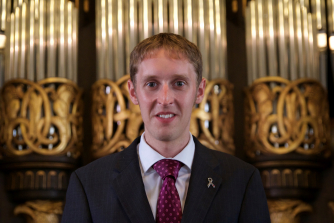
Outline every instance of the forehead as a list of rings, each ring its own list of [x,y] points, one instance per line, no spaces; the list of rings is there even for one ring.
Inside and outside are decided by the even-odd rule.
[[[161,47],[162,48],[153,49],[146,52],[141,56],[141,60],[139,61],[138,65],[144,61],[148,59],[157,58],[162,58],[162,57],[175,60],[184,60],[189,61],[189,59],[181,52],[175,49],[175,50],[167,48]]]
[[[193,66],[189,61],[183,54],[175,52],[171,52],[164,49],[160,49],[153,52],[149,54],[141,60],[138,65],[138,73],[144,74],[148,74],[152,75],[156,73],[163,74],[174,73],[178,74],[179,73],[192,73],[196,71]]]
[[[161,81],[173,81],[176,79],[183,79],[189,83],[196,82],[196,75],[193,69],[191,64],[186,60],[178,60],[162,57],[157,57],[145,60],[140,64],[138,72],[137,77],[138,82],[156,81],[160,80]]]

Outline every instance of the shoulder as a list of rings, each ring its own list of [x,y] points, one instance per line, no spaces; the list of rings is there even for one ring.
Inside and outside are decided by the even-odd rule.
[[[204,160],[207,164],[215,167],[216,171],[223,175],[227,176],[236,177],[241,177],[244,179],[249,179],[252,175],[258,171],[254,166],[232,155],[219,151],[210,149],[201,144],[194,136],[195,146],[195,156],[197,153],[197,156]]]
[[[84,166],[77,169],[74,173],[81,179],[90,179],[108,177],[106,176],[113,172],[120,172],[124,168],[125,168],[127,164],[138,158],[136,147],[139,142],[139,138],[135,139],[131,145],[120,152],[107,155],[96,160]]]

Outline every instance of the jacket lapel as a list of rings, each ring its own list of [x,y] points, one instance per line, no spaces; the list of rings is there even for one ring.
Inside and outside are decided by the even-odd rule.
[[[117,163],[113,171],[114,178],[111,183],[113,188],[117,194],[119,200],[121,204],[128,216],[131,222],[155,222],[146,194],[140,170],[139,162],[136,147],[140,140],[140,136],[127,148],[121,153],[122,157],[121,161]]]
[[[219,174],[219,163],[210,151],[206,148],[194,137],[195,145],[195,152],[187,196],[183,213],[182,222],[203,222],[205,217],[214,198],[222,182],[221,174]],[[208,178],[212,178],[215,189],[211,185],[208,189]]]

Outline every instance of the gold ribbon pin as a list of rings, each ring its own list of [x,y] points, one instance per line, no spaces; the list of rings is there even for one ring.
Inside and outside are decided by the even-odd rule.
[[[207,184],[208,188],[211,186],[214,188],[215,188],[215,185],[211,182],[213,182],[212,178],[208,178],[209,184],[208,182],[208,186]]]

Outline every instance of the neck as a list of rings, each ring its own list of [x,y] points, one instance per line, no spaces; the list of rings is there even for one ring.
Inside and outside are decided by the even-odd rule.
[[[171,141],[160,141],[152,137],[144,135],[145,140],[147,144],[161,155],[167,158],[172,158],[176,156],[178,154],[185,148],[188,143],[190,139],[190,135],[188,131],[187,134],[183,137],[179,137],[178,139]]]

